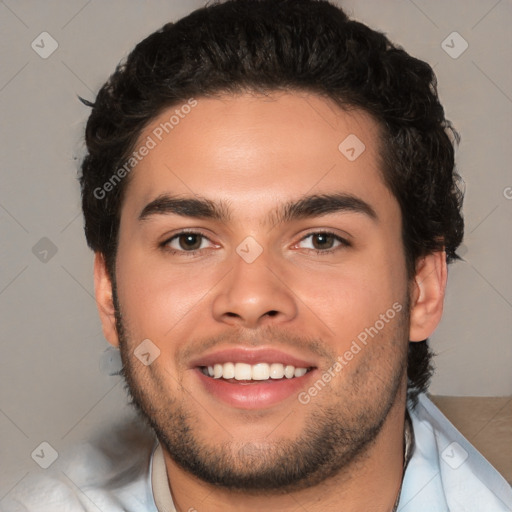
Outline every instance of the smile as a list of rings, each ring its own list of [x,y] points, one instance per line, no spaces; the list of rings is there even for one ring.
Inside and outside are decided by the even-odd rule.
[[[260,381],[298,378],[303,376],[311,370],[311,368],[297,367],[280,363],[262,363],[251,364],[239,362],[235,363],[231,362],[227,362],[222,364],[218,363],[213,365],[205,366],[200,368],[203,374],[214,379],[219,379],[239,381]]]
[[[289,350],[280,350],[275,347],[262,347],[254,348],[239,346],[220,349],[200,355],[189,362],[189,366],[198,381],[199,387],[209,398],[234,408],[249,410],[266,409],[296,399],[297,395],[306,388],[318,373],[318,363],[314,356],[304,354],[300,355]]]

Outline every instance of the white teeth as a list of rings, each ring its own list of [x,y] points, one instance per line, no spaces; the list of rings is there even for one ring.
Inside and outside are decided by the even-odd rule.
[[[295,367],[290,365],[287,365],[284,369],[284,373],[285,377],[289,379],[294,377],[295,369]]]
[[[253,366],[252,367],[252,379],[255,380],[268,380],[270,375],[270,368],[269,364],[265,363],[260,363]]]
[[[306,374],[307,370],[304,368],[296,368],[294,372],[294,376],[297,377],[301,377]]]
[[[226,379],[231,379],[235,377],[235,365],[232,363],[224,363],[226,364],[222,365],[223,369],[222,376]]]
[[[237,380],[251,380],[252,376],[252,370],[251,365],[244,363],[236,363],[235,366],[235,374],[234,378]]]
[[[216,379],[221,378],[223,374],[223,366],[220,364],[215,364],[214,367],[214,373],[213,377]]]
[[[278,363],[274,363],[270,365],[270,378],[275,379],[280,379],[284,377],[284,366]]]
[[[296,368],[291,365],[284,365],[280,363],[258,363],[254,365],[243,363],[235,363],[230,362],[222,364],[218,363],[203,369],[203,373],[216,379],[225,378],[223,379],[250,380],[260,381],[272,379],[281,379],[285,377],[289,379],[296,377],[302,377],[308,372],[308,368]]]

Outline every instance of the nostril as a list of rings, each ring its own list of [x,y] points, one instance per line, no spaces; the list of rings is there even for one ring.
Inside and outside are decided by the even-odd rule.
[[[278,313],[278,311],[274,310],[272,310],[266,313],[266,314],[271,317],[273,317],[277,315]]]

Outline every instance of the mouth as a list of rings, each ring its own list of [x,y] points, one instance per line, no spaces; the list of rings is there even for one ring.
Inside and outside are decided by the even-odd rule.
[[[199,370],[206,376],[215,379],[220,379],[232,383],[243,383],[267,381],[277,381],[285,379],[293,379],[302,377],[314,369],[311,367],[297,367],[280,363],[263,363],[251,364],[239,362],[228,362],[224,363],[217,363],[212,365],[199,367]]]
[[[317,366],[311,361],[273,349],[251,349],[239,348],[222,351],[203,356],[192,362],[192,368],[200,383],[200,387],[209,397],[235,408],[242,409],[265,409],[281,403],[286,400],[293,400],[297,398],[298,394],[308,386],[317,371]]]

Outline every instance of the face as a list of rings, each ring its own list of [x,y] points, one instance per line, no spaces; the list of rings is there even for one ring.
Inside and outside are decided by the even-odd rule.
[[[167,132],[161,130],[177,107],[163,113],[140,135],[140,144],[155,143],[131,174],[122,207],[116,269],[117,330],[127,381],[136,404],[148,418],[174,463],[204,480],[225,487],[249,490],[299,488],[317,483],[362,457],[384,424],[392,407],[405,396],[405,370],[409,332],[408,284],[401,232],[400,206],[382,181],[378,144],[378,125],[361,111],[346,112],[317,96],[295,93],[277,94],[267,97],[249,94],[202,99]]]

